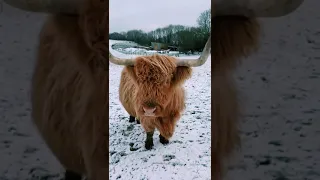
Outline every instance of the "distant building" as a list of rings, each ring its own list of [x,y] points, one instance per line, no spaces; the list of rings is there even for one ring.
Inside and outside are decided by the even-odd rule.
[[[155,50],[167,50],[168,49],[168,45],[164,43],[152,42],[151,43],[151,47]]]

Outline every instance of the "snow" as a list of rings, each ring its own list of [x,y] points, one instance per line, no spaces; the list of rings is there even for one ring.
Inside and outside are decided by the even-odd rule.
[[[162,145],[159,141],[157,130],[154,135],[154,147],[150,150],[145,150],[144,143],[146,135],[141,125],[134,123],[129,123],[129,116],[120,103],[118,93],[121,72],[124,67],[110,63],[109,72],[109,85],[110,89],[109,94],[109,99],[110,103],[109,108],[110,115],[109,124],[109,153],[110,161],[109,174],[110,180],[117,179],[145,179],[156,180],[161,179],[168,180],[172,179],[177,180],[187,180],[191,179],[200,180],[207,180],[211,179],[211,87],[211,65],[209,57],[207,62],[202,67],[193,68],[193,76],[185,82],[186,96],[186,109],[177,125],[174,135],[167,146]],[[137,57],[137,55],[126,55],[112,49],[111,45],[120,41],[110,40],[110,50],[116,57],[129,58]],[[134,143],[133,147],[139,149],[135,151],[130,151],[130,143]],[[200,56],[188,56],[182,58],[197,58]]]

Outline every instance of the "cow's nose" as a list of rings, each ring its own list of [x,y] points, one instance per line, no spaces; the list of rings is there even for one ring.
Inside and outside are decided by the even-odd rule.
[[[151,109],[156,107],[156,103],[152,102],[146,102],[145,105],[148,109]]]
[[[152,108],[147,108],[143,107],[143,109],[146,114],[150,114],[154,113],[154,112],[156,109],[156,107]]]

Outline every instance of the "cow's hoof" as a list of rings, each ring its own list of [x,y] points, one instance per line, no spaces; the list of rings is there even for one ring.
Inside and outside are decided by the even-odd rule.
[[[153,145],[154,145],[153,142],[147,142],[146,140],[145,144],[145,148],[148,150],[152,149]]]
[[[137,119],[136,122],[138,124],[140,124],[140,120]]]
[[[135,117],[131,116],[130,115],[129,121],[130,123],[135,122]]]
[[[165,139],[161,134],[159,135],[160,143],[164,144],[168,144],[169,142],[169,140]]]

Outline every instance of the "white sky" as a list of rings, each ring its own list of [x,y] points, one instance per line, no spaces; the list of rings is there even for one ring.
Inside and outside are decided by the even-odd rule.
[[[211,5],[211,0],[157,0],[159,1],[151,0],[109,0],[109,23],[110,33],[115,32],[119,32],[126,31],[134,29],[140,29],[147,32],[155,29],[159,27],[164,27],[170,24],[177,24],[190,26],[194,26],[197,24],[196,20],[203,11],[210,9]]]

